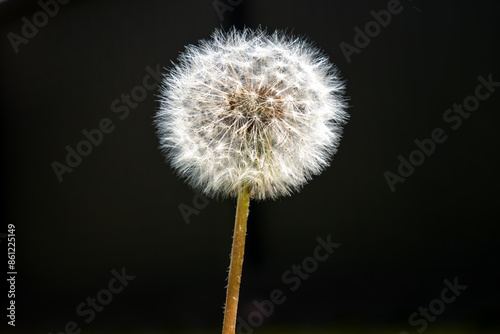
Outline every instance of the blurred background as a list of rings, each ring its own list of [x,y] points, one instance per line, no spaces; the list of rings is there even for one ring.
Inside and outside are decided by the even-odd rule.
[[[491,94],[469,115],[445,122],[445,111],[475,94],[479,76],[500,83],[498,2],[492,1],[413,0],[389,1],[271,1],[255,0],[155,1],[7,1],[0,2],[0,91],[2,150],[2,228],[0,235],[2,254],[7,254],[7,223],[16,225],[16,328],[7,325],[7,257],[2,282],[2,333],[185,332],[220,332],[235,209],[234,201],[204,201],[175,174],[160,153],[152,121],[158,106],[156,85],[159,71],[165,73],[185,46],[209,37],[214,28],[242,27],[276,29],[310,38],[337,66],[347,82],[351,118],[332,166],[294,195],[274,201],[252,202],[239,309],[239,333],[345,332],[418,333],[499,332],[498,172],[498,132],[500,87],[481,88],[479,92]],[[435,128],[441,128],[447,137],[403,182],[387,183],[388,172],[398,174],[399,157],[418,159],[416,140],[428,139]],[[325,260],[310,268],[307,277],[289,271],[313,255],[319,238],[328,239],[341,245]],[[453,302],[442,302],[445,281],[462,286]],[[258,307],[278,288],[286,300],[264,311]],[[384,27],[371,21],[388,7],[394,12]],[[67,158],[68,152],[80,149],[86,156]],[[94,143],[90,147],[83,142],[93,132]],[[368,23],[370,37],[361,37]]]

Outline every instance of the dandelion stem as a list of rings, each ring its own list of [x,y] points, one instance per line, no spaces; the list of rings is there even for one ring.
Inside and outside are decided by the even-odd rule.
[[[241,190],[238,196],[234,231],[228,281],[222,334],[235,334],[238,302],[243,263],[248,213],[250,199],[248,189],[246,186],[245,188]]]

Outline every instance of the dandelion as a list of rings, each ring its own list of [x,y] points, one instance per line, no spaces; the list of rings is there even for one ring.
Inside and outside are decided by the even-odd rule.
[[[269,34],[265,30],[235,29],[226,32],[217,29],[210,40],[202,40],[198,46],[188,46],[164,80],[161,90],[161,107],[157,114],[156,121],[161,148],[178,174],[192,186],[212,198],[238,197],[238,201],[224,320],[223,333],[234,333],[244,248],[249,201],[250,197],[261,200],[287,196],[298,190],[314,176],[320,174],[329,164],[341,138],[342,127],[348,119],[343,96],[344,86],[337,70],[323,53],[306,40],[289,36],[279,31]]]

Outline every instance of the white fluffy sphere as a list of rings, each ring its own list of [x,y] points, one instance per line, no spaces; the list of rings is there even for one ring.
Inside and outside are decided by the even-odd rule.
[[[269,34],[262,30],[245,29],[240,31],[234,29],[228,32],[216,30],[210,40],[201,40],[198,46],[187,46],[176,64],[165,77],[161,90],[161,106],[155,118],[161,147],[180,176],[186,179],[189,184],[211,197],[236,196],[243,187],[248,187],[252,196],[258,199],[276,198],[300,189],[313,175],[317,175],[329,164],[340,140],[342,128],[348,117],[343,97],[344,87],[336,69],[319,50],[306,41],[277,32]]]

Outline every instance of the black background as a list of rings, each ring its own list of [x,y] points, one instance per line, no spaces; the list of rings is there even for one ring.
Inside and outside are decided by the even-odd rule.
[[[352,45],[356,26],[362,28],[373,19],[369,11],[387,8],[387,1],[279,1],[247,0],[224,13],[221,21],[211,1],[76,1],[60,6],[59,12],[15,53],[7,36],[11,31],[21,36],[24,16],[31,20],[40,7],[36,2],[10,0],[0,3],[0,70],[2,130],[2,232],[6,234],[6,223],[15,224],[17,260],[17,330],[43,333],[63,331],[67,321],[76,321],[84,333],[100,330],[119,331],[220,329],[235,207],[234,201],[212,201],[186,224],[178,205],[192,205],[195,192],[180,180],[161,155],[152,121],[158,105],[155,89],[122,121],[110,108],[113,101],[142,83],[147,66],[168,68],[185,46],[209,37],[215,27],[261,27],[307,36],[329,55],[346,80],[351,116],[333,164],[299,193],[276,201],[252,202],[239,312],[245,318],[252,310],[252,301],[267,299],[274,288],[285,290],[287,298],[263,324],[262,329],[283,325],[298,327],[359,325],[366,326],[392,326],[393,332],[417,330],[408,324],[408,316],[440,295],[445,278],[469,286],[428,328],[449,324],[478,329],[495,327],[500,313],[498,286],[498,120],[500,89],[491,95],[455,132],[442,118],[445,111],[474,93],[480,75],[500,82],[499,54],[499,7],[495,1],[401,0],[403,10],[348,63],[339,46],[343,41]],[[416,147],[413,140],[429,138],[434,128],[443,128],[448,138],[392,193],[384,177],[385,171],[397,172],[399,154],[407,158]],[[82,130],[96,128],[104,117],[112,120],[115,129],[59,183],[51,165],[55,160],[64,164],[66,144],[74,148],[83,139]],[[292,293],[281,280],[282,273],[312,254],[318,237],[330,236],[342,246]],[[76,314],[75,307],[107,286],[113,269],[123,268],[136,278],[88,325]],[[6,287],[2,286],[2,309],[7,308]],[[2,238],[1,249],[6,255],[6,239]],[[2,327],[7,322],[2,310]]]

